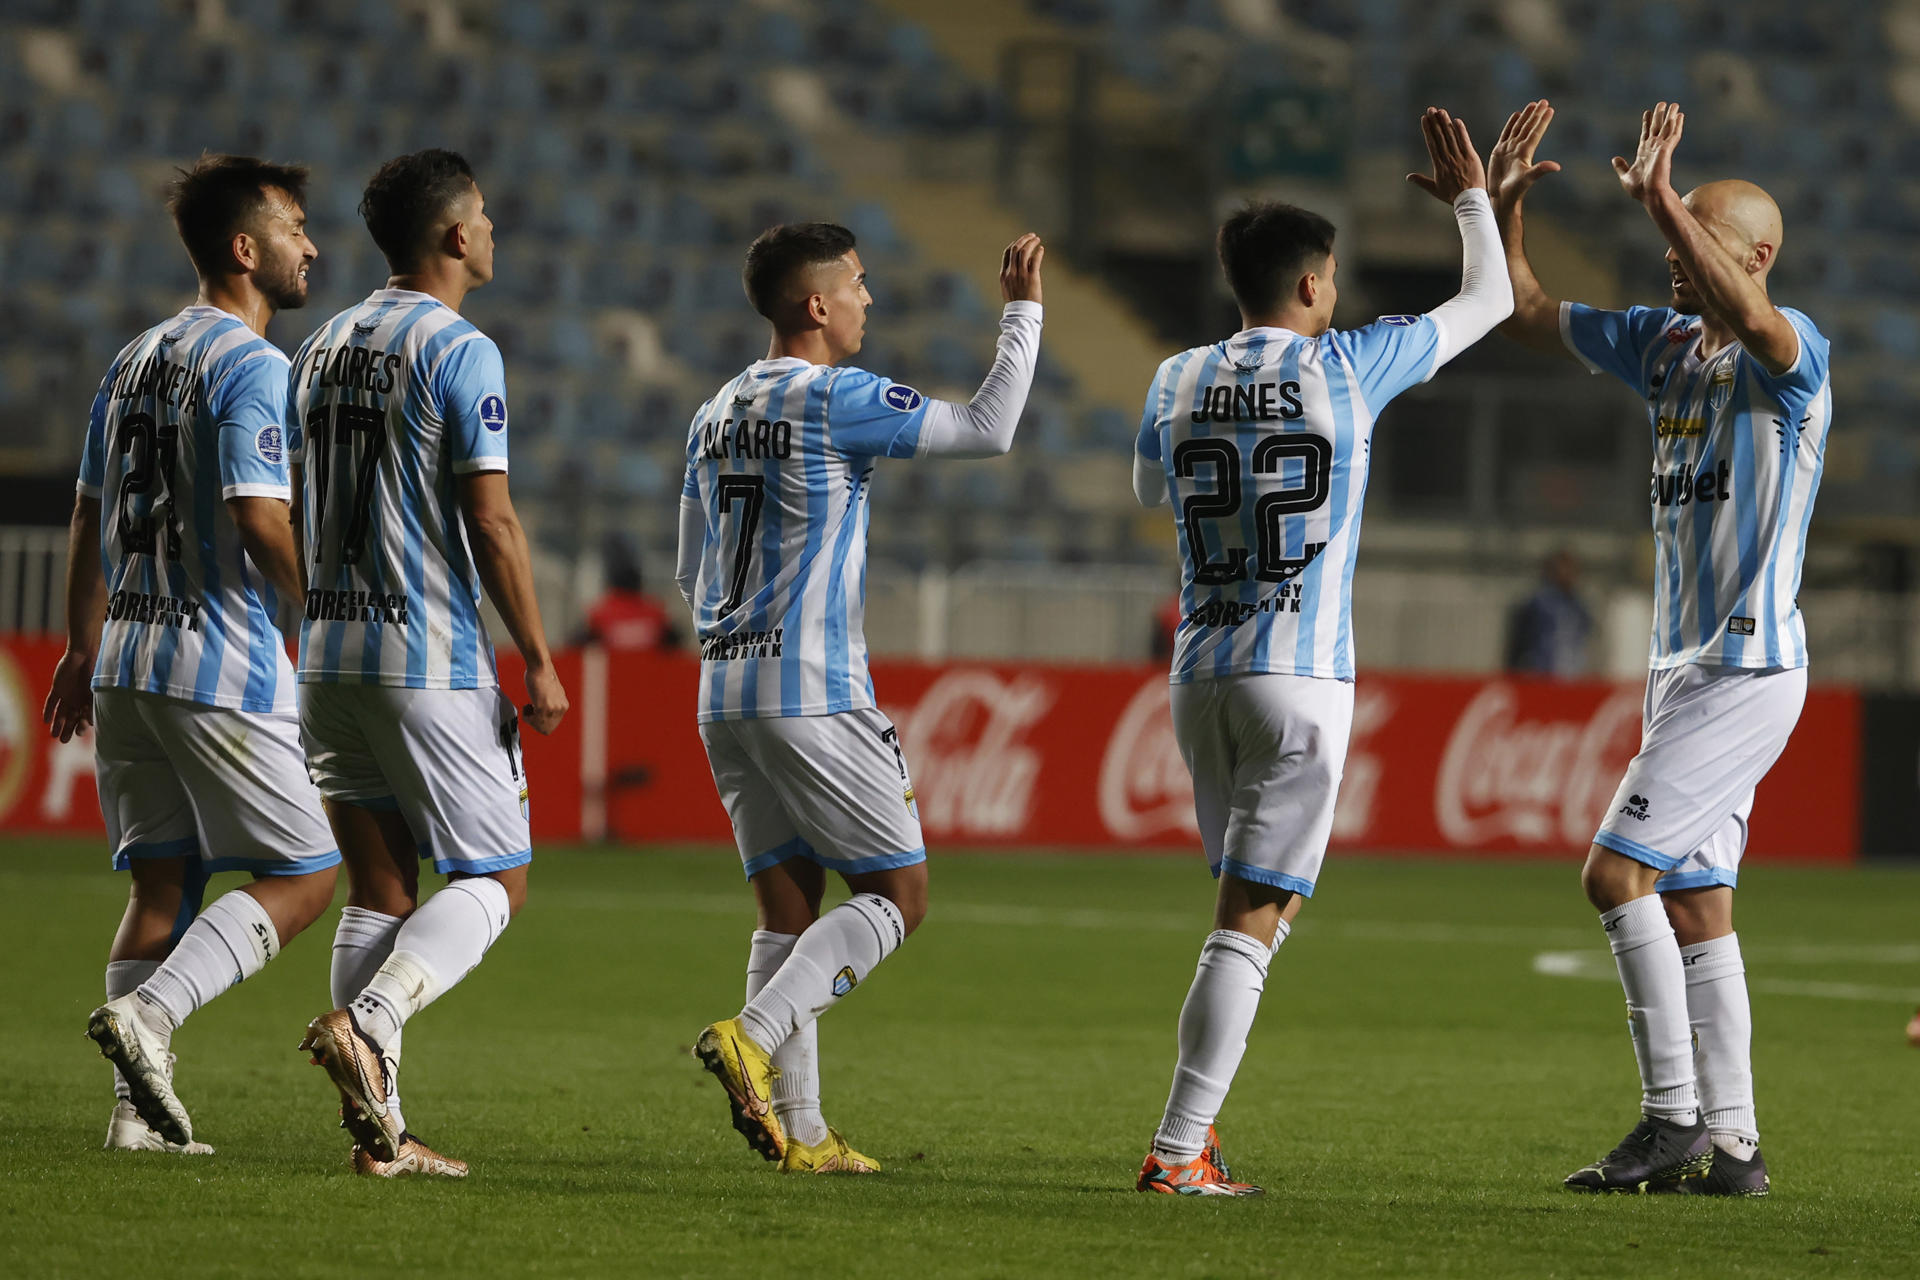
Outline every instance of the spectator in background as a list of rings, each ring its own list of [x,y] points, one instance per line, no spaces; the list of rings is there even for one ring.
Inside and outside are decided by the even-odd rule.
[[[660,601],[644,593],[640,561],[622,535],[608,534],[602,547],[606,588],[588,613],[587,622],[579,643],[596,643],[615,651],[670,651],[681,646],[681,633]]]
[[[1587,673],[1589,666],[1588,648],[1594,620],[1578,594],[1579,562],[1570,550],[1562,548],[1549,555],[1543,566],[1542,581],[1535,591],[1514,608],[1508,619],[1505,667],[1509,672],[1538,674],[1560,678],[1573,678]]]

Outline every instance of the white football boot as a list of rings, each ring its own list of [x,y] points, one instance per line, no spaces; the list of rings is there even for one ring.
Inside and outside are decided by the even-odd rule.
[[[138,993],[129,993],[95,1009],[89,1017],[87,1033],[127,1082],[132,1108],[166,1141],[183,1147],[193,1142],[190,1117],[171,1087],[168,1038],[156,1031],[142,1018]]]
[[[104,1150],[154,1151],[188,1155],[213,1155],[216,1149],[204,1142],[194,1141],[183,1145],[170,1143],[143,1121],[128,1100],[121,1099],[116,1102],[111,1117]]]

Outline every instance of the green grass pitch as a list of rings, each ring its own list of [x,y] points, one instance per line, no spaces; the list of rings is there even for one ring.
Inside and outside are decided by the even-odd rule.
[[[1277,964],[1221,1130],[1236,1172],[1269,1188],[1260,1201],[1187,1201],[1130,1190],[1173,1066],[1173,1023],[1208,923],[1212,888],[1197,858],[935,856],[933,910],[923,931],[821,1026],[827,1117],[889,1169],[874,1179],[785,1179],[748,1152],[687,1048],[700,1025],[737,1009],[752,910],[730,852],[549,851],[536,864],[530,906],[475,975],[408,1029],[408,1119],[437,1146],[474,1164],[466,1183],[377,1183],[352,1177],[325,1077],[294,1050],[305,1020],[325,1008],[330,916],[257,978],[202,1011],[178,1036],[180,1090],[211,1159],[102,1152],[109,1073],[82,1034],[126,887],[91,842],[0,841],[0,935],[8,958],[0,1054],[0,1275],[282,1277],[365,1275],[898,1276],[1914,1276],[1920,1246],[1920,1057],[1900,1034],[1920,984],[1920,873],[1751,869],[1739,918],[1756,998],[1758,1102],[1776,1193],[1763,1202],[1577,1197],[1556,1184],[1632,1125],[1637,1089],[1619,992],[1571,864],[1334,859]]]

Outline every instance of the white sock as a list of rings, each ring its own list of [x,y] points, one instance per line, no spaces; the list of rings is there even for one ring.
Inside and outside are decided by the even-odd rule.
[[[786,1040],[856,988],[905,938],[904,920],[893,903],[880,895],[861,893],[827,912],[803,933],[786,961],[743,1010],[739,1018],[748,1036],[770,1052],[777,1052]]]
[[[350,1006],[357,1025],[385,1054],[407,1020],[458,983],[474,969],[511,920],[506,887],[491,878],[475,876],[452,880],[407,918],[396,933],[392,951]]]
[[[155,972],[137,989],[143,1006],[164,1020],[168,1034],[195,1011],[231,987],[258,972],[279,950],[280,942],[270,916],[257,899],[237,889],[222,896],[199,915]]]
[[[1657,894],[1647,894],[1599,916],[1608,937],[1627,1002],[1630,1030],[1643,1087],[1642,1113],[1686,1124],[1697,1122],[1698,1113],[1684,971],[1675,934]]]
[[[786,1134],[811,1147],[827,1139],[827,1129],[820,1107],[817,1056],[818,1037],[817,1022],[810,1022],[790,1035],[771,1059],[780,1073],[773,1084],[772,1106]],[[750,1003],[790,956],[800,936],[756,929],[752,935],[747,973],[746,996]]]
[[[1743,1160],[1750,1160],[1759,1146],[1751,1064],[1751,1011],[1738,935],[1731,935],[1680,948],[1685,972],[1687,1006],[1694,1038],[1694,1062],[1703,1117],[1716,1146]]]
[[[107,963],[105,978],[105,995],[109,1002],[133,992],[158,969],[160,962],[145,960],[120,960]],[[118,1068],[113,1067],[115,1097],[121,1101],[130,1098],[128,1087]]]
[[[343,908],[333,941],[330,974],[330,991],[333,1008],[345,1008],[365,988],[393,950],[395,939],[403,923],[403,918],[349,905]],[[397,1084],[397,1067],[402,1051],[402,1034],[396,1029],[382,1052],[390,1060],[388,1105],[390,1110],[399,1113],[400,1101]]]
[[[1217,1117],[1245,1051],[1247,1037],[1257,1011],[1271,957],[1290,931],[1283,921],[1271,949],[1246,933],[1217,929],[1205,939],[1193,981],[1177,1022],[1179,1054],[1167,1107],[1153,1141],[1154,1152],[1183,1163],[1199,1155],[1205,1147],[1207,1132]]]

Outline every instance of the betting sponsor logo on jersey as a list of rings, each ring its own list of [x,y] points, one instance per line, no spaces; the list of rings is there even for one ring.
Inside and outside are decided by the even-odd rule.
[[[883,393],[883,401],[890,407],[901,412],[910,412],[918,408],[924,401],[922,394],[910,387],[900,384],[895,384],[888,387]]]
[[[1380,322],[1390,325],[1401,327],[1409,327],[1417,323],[1419,316],[1402,314],[1383,316],[1379,317]]]
[[[270,464],[278,465],[284,457],[284,441],[281,427],[276,424],[270,424],[260,429],[254,441],[256,451],[262,459]]]
[[[1666,474],[1655,473],[1651,478],[1650,501],[1655,506],[1685,506],[1689,504],[1731,500],[1729,462],[1723,459],[1714,467],[1703,466],[1697,471],[1682,468]]]

